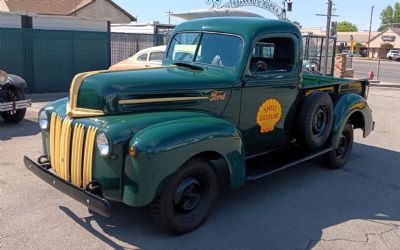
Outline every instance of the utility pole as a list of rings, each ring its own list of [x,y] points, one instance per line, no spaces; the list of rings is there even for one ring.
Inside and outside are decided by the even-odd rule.
[[[331,20],[332,14],[332,0],[328,0],[328,4],[327,21],[326,31],[325,46],[324,69],[323,73],[325,77],[327,74],[328,65],[329,47],[330,29]]]
[[[370,49],[371,32],[372,22],[373,16],[374,6],[372,6],[371,9],[370,24],[369,29],[368,44],[367,53],[367,57],[369,57]]]
[[[170,11],[166,12],[168,15],[169,20],[168,18],[169,21],[168,22],[169,26],[171,23],[171,16],[172,12],[169,10]]]

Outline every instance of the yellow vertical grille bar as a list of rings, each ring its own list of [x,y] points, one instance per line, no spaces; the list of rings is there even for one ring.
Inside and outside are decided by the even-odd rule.
[[[63,159],[63,154],[65,145],[65,132],[64,134],[65,126],[66,122],[65,124],[61,119],[62,123],[61,124],[60,138],[58,146],[59,150],[58,155],[58,162],[57,167],[58,173],[57,171],[58,176],[64,179],[64,172],[65,172],[64,168]]]
[[[60,167],[61,165],[60,177],[61,177],[66,180],[69,181],[70,177],[70,155],[71,135],[71,126],[72,120],[68,118],[66,118],[63,122],[61,133],[61,139],[60,143],[61,148],[60,155]]]
[[[62,118],[57,115],[56,119],[55,132],[55,138],[54,149],[55,147],[54,154],[54,163],[53,168],[57,175],[59,175],[60,171],[60,144],[62,124]]]
[[[86,186],[92,179],[92,167],[93,155],[94,141],[97,129],[97,128],[91,126],[87,129],[85,147],[84,155],[83,176],[83,187],[87,187]]]
[[[72,148],[71,167],[71,182],[76,186],[81,187],[82,185],[82,151],[83,147],[84,131],[84,126],[80,124],[76,124],[74,128],[74,132]]]
[[[71,183],[74,183],[72,184],[77,185],[76,180],[76,164],[77,152],[77,148],[78,132],[78,128],[79,124],[75,124],[74,129],[72,143],[71,162]]]
[[[56,119],[57,115],[54,111],[51,116],[50,127],[50,150],[49,154],[51,165],[54,169],[55,163],[55,135]]]

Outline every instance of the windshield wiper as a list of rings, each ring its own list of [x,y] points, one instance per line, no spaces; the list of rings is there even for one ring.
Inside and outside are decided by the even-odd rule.
[[[174,62],[176,63],[172,63],[177,66],[185,67],[196,70],[205,70],[202,67],[187,63],[183,62]]]

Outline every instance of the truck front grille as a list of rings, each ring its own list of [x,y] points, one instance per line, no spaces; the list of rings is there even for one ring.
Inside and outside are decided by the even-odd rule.
[[[92,166],[95,135],[96,137],[97,128],[91,126],[87,127],[82,124],[76,123],[72,126],[72,119],[68,118],[64,119],[55,113],[53,112],[51,117],[50,126],[50,159],[51,165],[55,173],[60,177],[78,187],[84,187],[92,181]]]

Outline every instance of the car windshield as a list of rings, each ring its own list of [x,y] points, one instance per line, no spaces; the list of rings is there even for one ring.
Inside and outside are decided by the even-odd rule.
[[[194,32],[177,33],[172,40],[166,57],[169,61],[177,62],[198,63],[230,68],[234,68],[238,66],[243,52],[243,43],[242,39],[236,36],[223,34]]]

